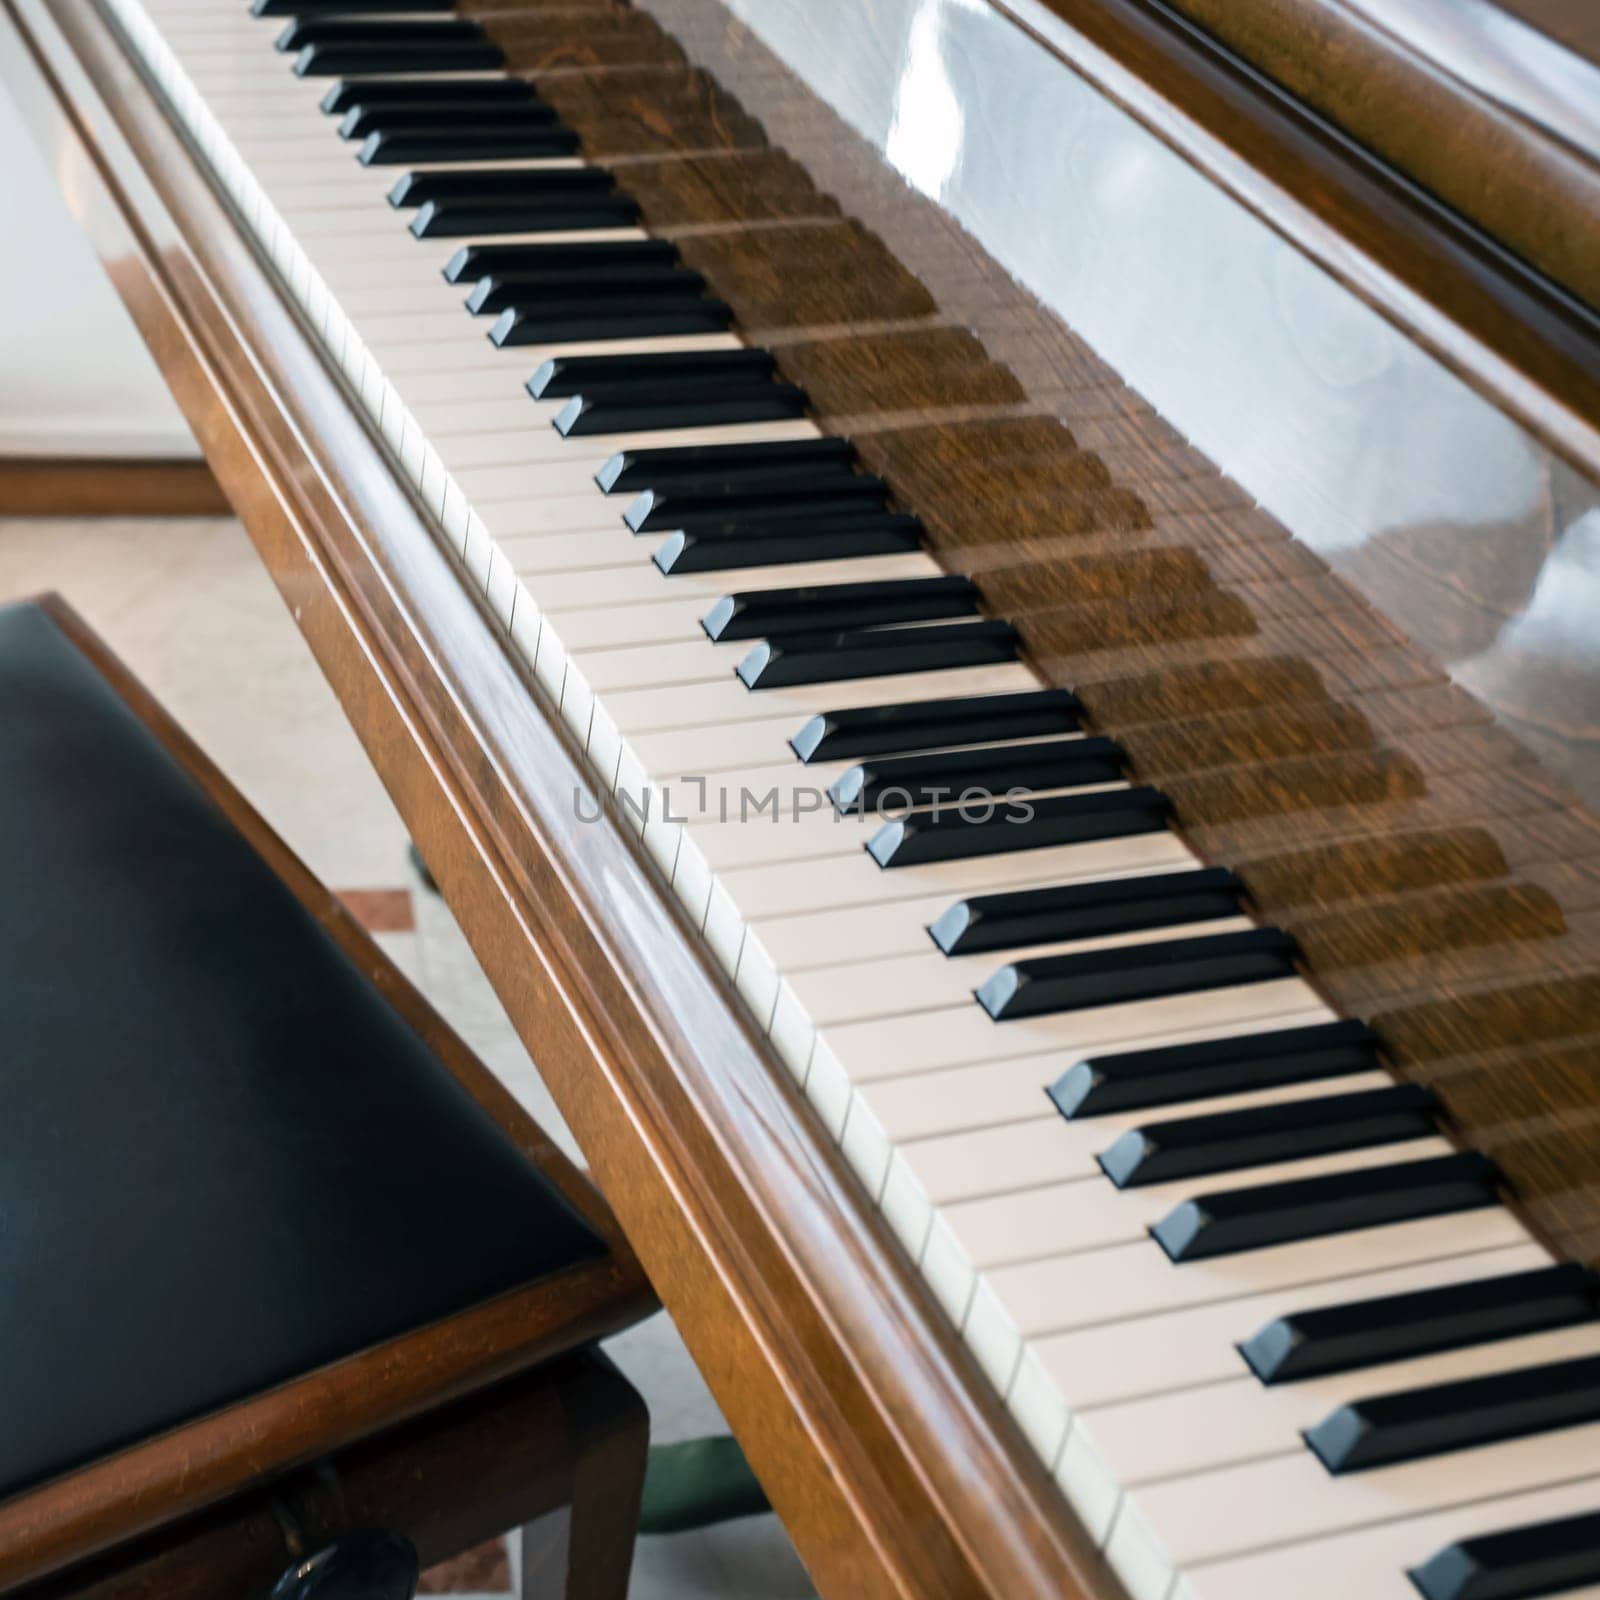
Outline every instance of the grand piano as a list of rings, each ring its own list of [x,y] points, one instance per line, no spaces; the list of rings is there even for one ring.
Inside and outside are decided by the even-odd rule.
[[[0,69],[823,1594],[1018,1600],[1460,1600],[1600,1592],[1600,37],[1581,6],[1530,0],[290,0],[2,0]]]

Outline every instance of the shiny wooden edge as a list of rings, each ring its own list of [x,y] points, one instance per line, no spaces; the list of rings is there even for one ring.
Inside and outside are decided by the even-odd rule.
[[[1588,476],[1600,479],[1600,315],[1514,257],[1507,248],[1387,164],[1203,31],[1164,0],[987,0],[1360,298]]]
[[[260,1595],[290,1564],[350,1533],[381,1529],[409,1537],[424,1570],[519,1529],[526,1533],[571,1521],[575,1541],[545,1540],[557,1558],[575,1553],[579,1573],[598,1571],[603,1582],[634,1554],[638,1491],[647,1452],[648,1418],[640,1396],[598,1351],[576,1351],[348,1447],[306,1470],[286,1475],[27,1588],[27,1600],[227,1600]]]
[[[1600,87],[1600,70],[1580,56],[1562,51],[1570,83],[1545,83],[1559,45],[1490,5],[1462,5],[1452,0],[1389,0],[1372,15],[1344,0],[1172,0],[1173,7],[1255,67],[1591,306],[1600,305]],[[1592,98],[1587,108],[1571,103],[1579,79]]]
[[[150,460],[67,457],[0,457],[0,516],[53,517],[80,516],[142,517],[231,516],[231,508],[205,463],[200,460]]]
[[[652,1293],[607,1207],[593,1188],[344,909],[76,612],[59,595],[44,595],[37,602],[420,1037],[606,1242],[606,1255],[372,1348],[0,1503],[0,1590],[10,1590],[152,1531],[275,1476],[634,1324],[654,1308]]]
[[[70,135],[96,169],[82,220],[221,481],[583,1148],[596,1176],[819,1586],[833,1596],[1117,1597],[1121,1591],[1003,1407],[870,1209],[780,1066],[754,1037],[632,841],[611,821],[582,821],[574,797],[586,785],[573,750],[389,468],[380,448],[235,227],[98,9],[74,0],[4,0],[20,35],[0,55],[41,138]]]

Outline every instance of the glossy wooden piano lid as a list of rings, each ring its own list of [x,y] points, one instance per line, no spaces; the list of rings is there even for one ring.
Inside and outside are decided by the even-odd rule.
[[[1355,0],[1174,0],[1176,9],[1374,153],[1593,307],[1600,307],[1600,26],[1583,0]]]
[[[585,786],[579,758],[418,508],[181,142],[98,9],[72,0],[6,0],[0,16],[0,71],[36,131],[74,173],[82,220],[251,536],[548,1081],[607,1195],[823,1591],[843,1595],[1113,1597],[1119,1592],[1005,1411],[885,1235],[783,1071],[750,1034],[733,996],[663,896],[636,842],[612,822],[579,819],[573,797]]]
[[[1496,0],[1400,0],[1394,7],[1353,0],[989,0],[997,9],[1027,21],[1114,93],[1130,90],[1139,116],[1386,314],[1431,344],[1448,364],[1519,406],[1525,420],[1593,470],[1600,409],[1592,351],[1600,317],[1600,146],[1591,87],[1600,77],[1593,58],[1555,50],[1570,82],[1553,84],[1547,34],[1507,24]],[[1567,17],[1580,9],[1564,0],[1524,0],[1523,11]],[[1538,390],[1512,401],[1518,372]]]

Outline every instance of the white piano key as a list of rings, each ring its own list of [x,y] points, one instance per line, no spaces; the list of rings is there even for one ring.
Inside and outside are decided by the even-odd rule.
[[[724,681],[681,687],[636,690],[616,695],[613,707],[620,725],[628,730],[691,727],[706,723],[748,721],[754,712],[765,717],[793,716],[797,727],[816,712],[846,707],[917,701],[963,695],[1016,692],[1037,687],[1037,681],[1025,666],[1017,662],[754,691],[731,675]]]
[[[1069,1273],[1056,1258],[996,1269],[987,1280],[1025,1336],[1065,1331],[1369,1273],[1457,1254],[1525,1242],[1527,1233],[1508,1210],[1493,1208],[1397,1224],[1175,1266],[1159,1248],[1148,1242],[1075,1257]]]
[[[1047,1182],[1101,1174],[1096,1159],[1125,1131],[1189,1111],[1213,1113],[1282,1104],[1335,1092],[1350,1093],[1385,1087],[1393,1080],[1380,1071],[1325,1082],[1300,1083],[1220,1097],[1186,1107],[1156,1108],[1083,1119],[1064,1119],[1047,1096],[1047,1089],[1065,1070],[1061,1056],[1053,1054],[959,1068],[924,1071],[857,1086],[895,1143],[910,1150],[914,1141],[980,1139],[1020,1125],[1036,1131],[1048,1164]],[[977,1192],[998,1192],[1012,1186],[1003,1165],[1010,1153],[1002,1146],[990,1159],[979,1145],[965,1149],[961,1159],[975,1166],[991,1159],[1002,1167],[992,1179],[977,1182]]]
[[[409,213],[385,205],[383,210],[395,228],[391,242],[370,233],[358,233],[351,237],[323,239],[318,245],[319,257],[348,270],[370,268],[410,257],[431,266],[441,267],[458,249],[474,243],[517,244],[569,243],[586,241],[607,242],[638,240],[649,236],[634,227],[575,230],[548,230],[494,235],[488,239],[456,238],[417,238],[408,232]]]
[[[857,962],[923,954],[934,949],[927,928],[956,901],[947,893],[914,900],[892,900],[860,907],[845,917],[826,911],[762,920],[763,937],[786,972],[802,973],[822,968],[847,967]],[[1051,887],[1058,882],[1045,871],[1027,879],[1027,887]],[[1107,883],[1149,875],[1141,871],[1097,879]],[[1008,958],[1003,952],[992,957],[997,962]]]
[[[1412,1292],[1479,1278],[1535,1270],[1551,1263],[1549,1252],[1519,1231],[1514,1242],[1479,1248],[1472,1234],[1459,1233],[1457,1252],[1380,1271],[1362,1272],[1163,1313],[1142,1314],[1033,1340],[1031,1353],[1076,1409],[1101,1407],[1223,1382],[1243,1370],[1236,1346],[1275,1319],[1304,1310]]]
[[[848,759],[800,763],[786,736],[769,746],[764,761],[758,748],[751,748],[743,763],[723,768],[719,775],[724,783],[744,786],[760,791],[776,783],[785,786],[801,781],[815,788],[825,789],[857,762]],[[686,607],[681,614],[695,633],[704,634],[699,625],[699,618],[707,608],[703,602],[691,610]],[[989,749],[999,752],[1010,748],[1014,741],[995,743],[969,743],[962,747],[970,750]],[[657,625],[654,617],[640,619],[654,633]],[[1061,742],[1069,743],[1082,738],[1080,734],[1062,735]],[[910,948],[920,949],[923,941],[919,941]]]
[[[624,608],[612,607],[587,607],[559,611],[563,631],[575,650],[585,651],[685,639],[700,631],[699,620],[707,608],[703,599],[690,597],[683,599],[666,599],[651,605]]]
[[[525,385],[533,369],[511,366],[469,375],[414,376],[407,384],[407,401],[420,418],[427,420],[430,436],[439,439],[484,431],[486,418],[492,431],[511,430],[528,419],[530,401]],[[460,310],[460,286],[445,284],[442,280],[436,285],[424,285],[430,295],[437,292],[454,299]],[[596,496],[595,485],[586,485],[586,494]]]
[[[517,571],[556,603],[549,606],[553,614],[563,611],[558,595],[551,591],[547,579],[559,574],[573,574],[585,582],[585,594],[603,586],[607,572],[631,572],[637,569],[642,551],[615,535],[616,529],[592,528],[537,536],[537,542],[499,538],[499,542]],[[500,532],[493,505],[484,508],[485,523]],[[652,541],[639,541],[648,547]]]
[[[1452,1146],[1436,1137],[1141,1187],[1118,1189],[1099,1173],[1076,1173],[1070,1142],[1060,1139],[1062,1125],[1040,1120],[901,1145],[899,1149],[956,1238],[979,1269],[1065,1255],[1138,1240],[1179,1203],[1209,1191],[1244,1189],[1450,1154]]]
[[[841,1025],[826,1030],[833,1049],[858,1082],[902,1072],[915,1065],[931,1068],[1059,1050],[1074,1058],[1088,1053],[1157,1037],[1182,1037],[1198,1029],[1258,1018],[1318,1013],[1320,1004],[1314,990],[1299,977],[995,1023],[978,1003]],[[1321,1007],[1319,1020],[1334,1020],[1334,1013]]]
[[[732,799],[729,820],[707,820],[701,825],[701,844],[713,866],[722,871],[775,862],[816,863],[852,855],[861,850],[886,819],[871,813],[836,814],[822,790],[801,778],[792,783],[753,788],[736,783],[724,786]],[[1126,785],[1100,785],[1074,793],[1101,792]],[[949,987],[938,979],[938,987]]]
[[[1600,1327],[1591,1324],[1519,1337],[1295,1384],[1264,1387],[1244,1367],[1236,1380],[1108,1407],[1079,1410],[1074,1419],[1063,1459],[1073,1458],[1073,1471],[1084,1481],[1096,1475],[1111,1493],[1133,1491],[1156,1480],[1185,1477],[1276,1455],[1297,1459],[1307,1449],[1301,1435],[1342,1405],[1398,1391],[1464,1381],[1517,1368],[1600,1355]],[[1106,1530],[1090,1530],[1102,1539]]]
[[[678,777],[715,778],[720,782],[777,752],[777,760],[793,752],[787,741],[800,727],[789,718],[758,715],[743,723],[709,725],[696,729],[675,729],[661,733],[639,732],[634,737],[643,757],[655,769]],[[636,607],[618,608],[613,613],[625,620]],[[697,609],[707,604],[703,598],[696,598]],[[920,559],[914,558],[885,558],[889,560]]]
[[[647,560],[613,570],[588,584],[575,581],[564,588],[551,586],[551,606],[563,609],[601,604],[620,607],[655,603],[666,597],[703,596],[707,606],[732,589],[729,572],[663,574],[647,559],[663,536],[640,538]],[[936,575],[939,570],[929,555],[919,552],[747,569],[745,575],[760,572],[767,587],[777,587],[792,583],[860,581],[865,582]],[[752,696],[750,715],[739,720],[752,721],[781,714],[771,691],[761,691]],[[537,561],[540,545],[518,541],[510,552],[530,567]],[[842,698],[825,703],[823,710],[850,703]],[[620,496],[609,502],[621,516]],[[1028,675],[1024,687],[1037,687],[1037,681]]]
[[[1583,1475],[1557,1485],[1510,1496],[1475,1501],[1444,1511],[1375,1524],[1344,1533],[1195,1566],[1177,1583],[1175,1600],[1302,1600],[1417,1600],[1417,1592],[1405,1573],[1456,1541],[1593,1513],[1600,1508],[1600,1475]],[[1559,1600],[1600,1600],[1600,1585],[1562,1592]]]
[[[377,348],[392,348],[424,343],[431,344],[471,340],[486,340],[493,319],[472,316],[461,303],[453,306],[443,305],[433,312],[421,315],[362,315],[364,334]],[[305,218],[289,217],[291,225],[299,236],[312,239],[318,237],[317,231],[305,227]],[[517,360],[523,347],[490,347],[497,349],[500,359],[507,363]],[[393,213],[397,221],[402,213]]]
[[[749,647],[742,644],[713,645],[703,638],[669,643],[655,642],[582,649],[580,653],[600,690],[605,691],[700,684],[732,674]]]
[[[544,464],[576,461],[603,464],[613,453],[634,450],[808,439],[817,436],[815,425],[804,418],[785,422],[756,424],[740,423],[700,429],[669,429],[646,432],[564,438],[548,426],[528,428],[525,438],[508,434],[502,446],[510,459],[495,465],[465,468],[460,474],[466,493],[488,501],[545,493]],[[503,360],[513,352],[493,352]],[[449,459],[448,447],[441,452]]]
[[[899,1015],[908,1010],[951,1006],[970,1002],[973,990],[1001,965],[1042,956],[1134,947],[1182,936],[1195,937],[1248,930],[1258,925],[1247,917],[1233,917],[1175,927],[1156,928],[1103,938],[1033,945],[1010,951],[952,958],[945,955],[924,938],[924,949],[911,955],[877,958],[853,955],[848,962],[792,974],[797,994],[805,1001],[819,1025],[870,1020],[875,1017]]]
[[[371,298],[377,290],[386,295],[406,288],[430,291],[424,303],[429,310],[459,309],[466,320],[472,321],[463,304],[475,281],[471,276],[454,283],[445,278],[444,271],[464,241],[457,239],[416,240],[405,234],[404,247],[396,253],[380,252],[369,256],[322,249],[317,252],[318,265],[331,286],[357,315],[384,312],[381,298]],[[595,230],[558,236],[563,243],[585,242]],[[557,235],[541,235],[544,242],[555,242]],[[418,381],[427,381],[428,373],[418,374]]]
[[[1358,1473],[1331,1476],[1309,1450],[1142,1487],[1124,1497],[1105,1549],[1109,1563],[1139,1600],[1141,1596],[1167,1593],[1181,1568],[1272,1545],[1288,1545],[1353,1529],[1495,1498],[1503,1499],[1591,1475],[1600,1455],[1600,1424],[1590,1424]]]
[[[250,149],[240,146],[261,178],[271,188],[275,203],[284,215],[334,212],[353,203],[388,212],[404,226],[412,211],[391,205],[388,198],[398,179],[406,174],[497,169],[524,171],[582,170],[584,163],[572,157],[509,158],[411,162],[395,165],[363,165],[357,158],[359,142],[345,142],[337,137],[335,119],[329,118],[328,136],[307,147],[304,158],[274,143],[270,125],[275,114],[265,115]]]
[[[556,354],[570,356],[610,354],[613,341],[603,339],[575,340],[552,346],[496,347],[487,337],[488,320],[471,317],[462,308],[459,325],[454,331],[441,331],[434,338],[364,336],[391,376],[408,380],[424,373],[471,376],[506,371],[527,378],[544,359]],[[673,350],[715,348],[699,342],[724,337],[712,334],[658,336],[658,346],[664,354]],[[587,439],[590,449],[607,447],[598,435]],[[325,241],[311,241],[319,249]]]
[[[968,893],[996,891],[1034,882],[1096,878],[1140,870],[1169,870],[1191,865],[1194,859],[1176,835],[1162,831],[1086,843],[885,870],[863,851],[821,864],[784,862],[725,873],[730,889],[753,920],[862,905],[889,904],[903,899],[956,898]]]

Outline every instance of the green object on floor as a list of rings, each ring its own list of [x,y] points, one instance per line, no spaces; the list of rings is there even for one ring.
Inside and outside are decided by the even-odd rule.
[[[736,1441],[730,1436],[713,1436],[650,1448],[639,1522],[640,1534],[665,1534],[689,1530],[766,1512],[771,1506]]]

